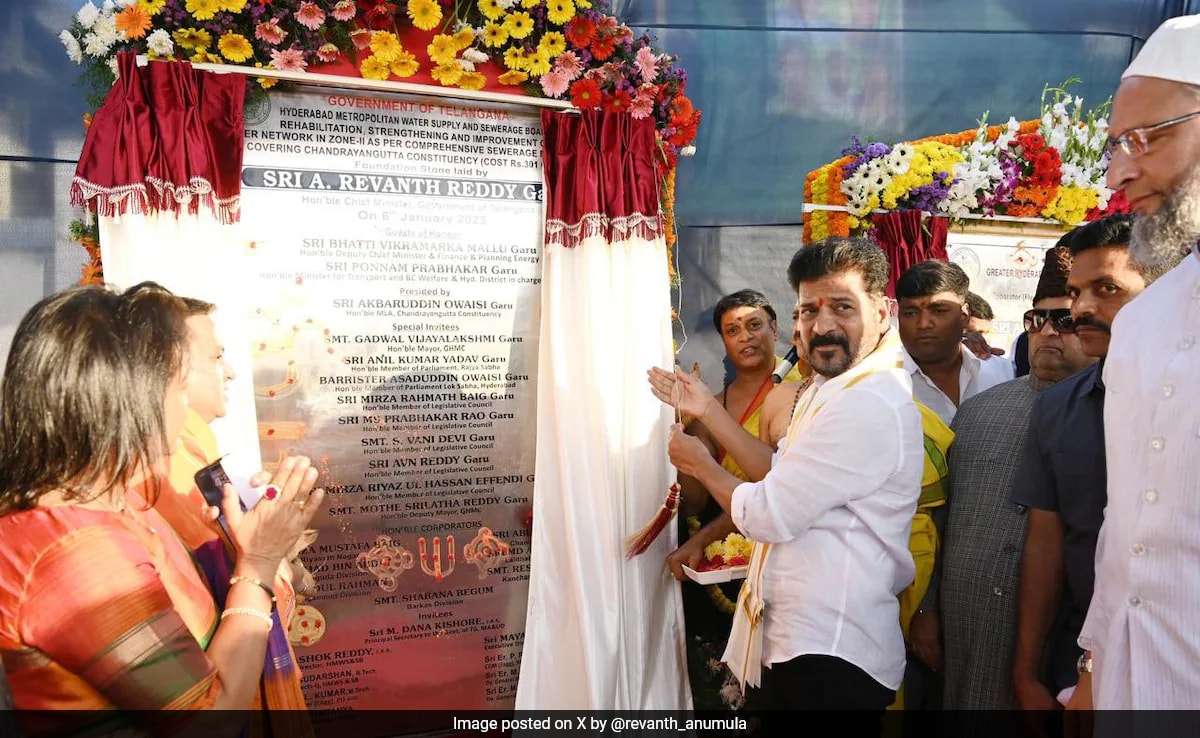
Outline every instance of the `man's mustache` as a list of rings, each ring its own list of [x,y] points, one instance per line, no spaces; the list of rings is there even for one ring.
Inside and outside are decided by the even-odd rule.
[[[1103,331],[1107,334],[1111,335],[1111,326],[1099,320],[1093,316],[1085,316],[1073,321],[1076,329],[1086,326],[1095,328]]]
[[[814,335],[809,343],[809,350],[811,351],[824,346],[837,346],[849,353],[850,349],[849,342],[845,336],[838,334],[828,334],[824,335]]]

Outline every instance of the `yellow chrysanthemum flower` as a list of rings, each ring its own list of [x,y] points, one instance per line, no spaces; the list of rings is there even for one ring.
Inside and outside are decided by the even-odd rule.
[[[473,44],[475,40],[475,34],[473,28],[466,27],[456,32],[452,37],[455,45],[456,51],[461,51],[467,48]]]
[[[221,63],[222,59],[218,56],[211,53],[205,49],[199,49],[190,57],[190,61],[194,63]]]
[[[564,35],[558,32],[547,32],[541,39],[538,46],[539,51],[544,50],[548,55],[552,59],[562,53],[566,48],[566,41]]]
[[[511,70],[527,70],[529,61],[525,54],[523,49],[519,47],[511,47],[504,53],[504,61],[507,68]]]
[[[494,48],[501,46],[508,41],[508,33],[503,26],[494,22],[489,22],[484,26],[483,42],[487,47]]]
[[[364,60],[360,65],[360,74],[364,79],[387,80],[391,73],[390,64],[382,58],[375,55],[372,55]]]
[[[514,86],[519,85],[528,80],[528,76],[525,72],[517,70],[510,70],[500,75],[496,80],[503,85]]]
[[[592,8],[592,2],[589,0],[575,0],[575,4],[577,8],[588,9]]]
[[[522,39],[528,36],[533,30],[533,21],[531,16],[527,12],[519,11],[510,14],[505,20],[504,25],[505,29],[513,39]]]
[[[409,0],[407,7],[407,14],[417,28],[428,31],[433,29],[442,19],[442,9],[435,0]]]
[[[276,78],[264,77],[260,77],[255,80],[264,91],[273,87],[279,82]],[[264,68],[264,64],[261,62],[255,62],[255,68]]]
[[[505,8],[501,5],[499,0],[478,0],[478,6],[481,13],[490,20],[494,21],[505,15]]]
[[[463,72],[458,82],[458,86],[463,89],[470,90],[481,90],[486,84],[486,78],[484,74],[476,71]]]
[[[419,65],[414,54],[407,51],[402,51],[398,58],[392,61],[390,67],[392,75],[402,78],[411,77],[418,71]]]
[[[253,48],[247,39],[242,35],[231,32],[227,32],[219,39],[217,47],[222,56],[235,63],[241,63],[253,57]]]
[[[152,17],[157,15],[162,11],[166,4],[166,0],[138,0],[138,3],[147,14]]]
[[[547,17],[550,22],[559,25],[564,25],[574,17],[576,13],[575,3],[571,0],[548,0],[547,8],[548,10]]]
[[[432,78],[445,86],[452,86],[458,83],[463,75],[463,70],[457,63],[447,63],[445,64],[440,64],[432,70],[431,74]]]
[[[222,3],[222,9],[231,13],[239,13],[245,9],[247,4],[246,0],[224,0]]]
[[[528,63],[527,70],[532,77],[537,77],[545,74],[551,70],[551,60],[548,54],[540,48],[528,57]]]
[[[211,44],[212,38],[210,33],[204,29],[190,28],[183,28],[175,31],[172,35],[176,45],[186,50],[205,49]]]
[[[373,55],[379,59],[385,65],[396,59],[404,50],[398,38],[394,33],[386,31],[376,31],[371,35],[370,46]]]
[[[220,0],[187,0],[186,5],[186,10],[197,20],[203,21],[212,19],[221,8],[221,4]]]
[[[438,65],[447,64],[453,62],[456,57],[458,50],[454,38],[444,34],[435,35],[427,48],[427,52],[431,61]]]
[[[528,9],[533,8],[537,6],[541,3],[541,0],[522,0],[521,5],[524,8]]]

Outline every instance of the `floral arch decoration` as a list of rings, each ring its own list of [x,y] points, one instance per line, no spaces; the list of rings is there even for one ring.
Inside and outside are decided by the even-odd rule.
[[[486,89],[570,101],[578,109],[598,108],[656,121],[656,169],[660,181],[669,250],[676,240],[673,224],[674,173],[680,153],[689,154],[702,116],[685,94],[688,76],[675,57],[659,51],[650,35],[637,35],[613,15],[608,0],[103,0],[102,6],[88,0],[59,35],[69,57],[82,67],[91,109],[97,109],[117,76],[117,54],[128,50],[151,58],[239,65],[290,71],[310,71],[379,80],[400,80],[468,90]],[[88,251],[82,282],[103,280],[94,226],[77,221],[70,235]],[[276,79],[261,77],[248,88],[255,94],[276,84]]]
[[[881,142],[861,142],[856,136],[838,159],[807,174],[804,187],[803,239],[806,244],[831,236],[863,235],[871,230],[870,213],[879,211],[918,210],[959,220],[997,217],[1050,221],[1071,226],[1130,209],[1123,192],[1110,190],[1104,183],[1108,164],[1106,115],[1112,100],[1085,112],[1082,98],[1070,96],[1068,88],[1079,80],[1071,79],[1059,87],[1043,89],[1041,118],[1022,122],[1011,117],[1006,124],[988,126],[986,113],[975,129],[891,145]]]

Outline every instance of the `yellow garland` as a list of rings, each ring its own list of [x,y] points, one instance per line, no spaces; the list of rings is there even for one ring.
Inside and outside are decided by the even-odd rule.
[[[1098,193],[1092,189],[1084,189],[1073,185],[1059,187],[1054,199],[1041,213],[1043,217],[1054,219],[1066,224],[1073,225],[1083,222],[1089,211],[1098,205]]]

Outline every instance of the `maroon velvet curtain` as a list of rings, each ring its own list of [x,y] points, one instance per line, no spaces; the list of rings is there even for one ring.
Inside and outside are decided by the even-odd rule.
[[[71,190],[72,203],[111,217],[125,213],[197,213],[201,207],[211,210],[223,223],[237,221],[244,132],[245,77],[237,74],[218,75],[197,71],[187,62],[154,62],[140,68],[133,53],[118,54],[119,78],[90,124]]]
[[[910,267],[920,262],[932,259],[947,261],[946,241],[949,221],[945,216],[929,216],[923,225],[922,221],[926,214],[918,210],[901,211],[875,214],[872,219],[874,226],[872,232],[876,241],[887,255],[890,269],[888,289],[888,297],[895,297],[895,284],[901,274]]]
[[[546,182],[546,243],[572,247],[593,236],[603,236],[606,243],[623,240],[631,235],[652,240],[663,234],[663,220],[654,165],[654,122],[652,118],[634,119],[631,115],[587,109],[576,115],[545,110],[541,115],[545,144],[543,159]]]

